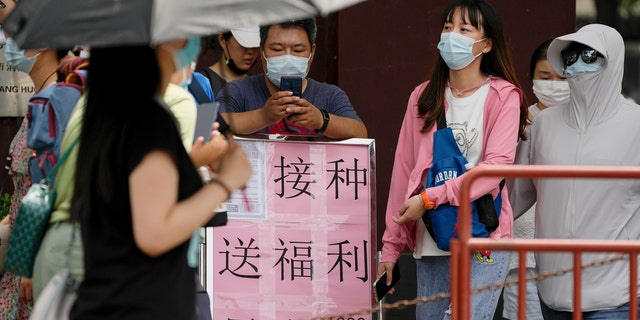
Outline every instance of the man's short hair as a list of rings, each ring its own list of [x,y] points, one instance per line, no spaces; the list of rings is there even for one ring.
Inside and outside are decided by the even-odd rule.
[[[311,44],[312,46],[315,42],[317,34],[317,25],[314,17],[304,19],[296,20],[291,20],[284,22],[272,24],[271,25],[261,26],[260,31],[260,45],[263,46],[265,42],[270,28],[275,25],[278,25],[285,29],[297,27],[304,29],[307,34],[310,46]]]

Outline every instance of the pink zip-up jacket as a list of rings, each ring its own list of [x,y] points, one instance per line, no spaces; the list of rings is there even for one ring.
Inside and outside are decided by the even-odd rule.
[[[392,216],[399,216],[398,209],[407,199],[423,190],[426,176],[432,162],[433,134],[437,129],[435,124],[430,131],[424,134],[420,132],[425,120],[418,117],[418,101],[421,94],[426,87],[428,81],[416,87],[410,96],[397,143],[385,219],[386,228],[382,238],[383,244],[381,262],[396,262],[406,245],[413,252],[416,242],[416,224],[418,220],[399,225],[392,220]],[[496,165],[513,164],[517,146],[522,93],[516,86],[499,77],[491,77],[490,88],[485,103],[483,125],[482,161],[479,165]],[[438,205],[448,203],[456,206],[460,205],[460,190],[465,174],[454,179],[448,180],[442,185],[427,189],[428,198]],[[513,215],[506,188],[502,190],[502,208],[499,219],[499,228],[490,234],[490,238],[512,238]],[[473,182],[470,198],[474,200],[490,192],[496,197],[499,190],[500,177],[494,178],[482,178]]]

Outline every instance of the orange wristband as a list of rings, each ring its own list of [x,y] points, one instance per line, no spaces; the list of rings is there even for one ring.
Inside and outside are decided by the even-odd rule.
[[[423,190],[420,194],[424,203],[424,209],[427,210],[431,209],[435,206],[435,202],[432,201],[428,199],[426,192],[426,190]]]

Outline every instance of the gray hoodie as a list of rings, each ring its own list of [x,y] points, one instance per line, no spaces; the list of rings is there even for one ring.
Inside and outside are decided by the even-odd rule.
[[[583,74],[568,78],[571,94],[568,105],[545,109],[535,117],[530,128],[530,140],[519,145],[516,157],[516,164],[640,166],[640,106],[624,99],[621,93],[625,49],[622,37],[615,29],[599,24],[591,24],[580,29],[575,33],[556,38],[550,45],[547,54],[551,66],[561,75],[563,70],[561,52],[573,41],[583,43],[598,51],[606,59],[603,68],[596,72]],[[516,179],[511,182],[510,198],[516,217],[523,213],[537,200],[535,238],[640,240],[640,181],[624,179],[564,179],[534,178],[530,179]],[[582,311],[590,311],[613,308],[629,302],[629,269],[628,259],[584,270],[582,274]],[[555,310],[573,311],[573,273],[540,281],[538,286],[543,302]],[[536,259],[540,273],[573,266],[571,253],[536,252]],[[583,255],[583,264],[613,256],[619,253],[591,253]]]

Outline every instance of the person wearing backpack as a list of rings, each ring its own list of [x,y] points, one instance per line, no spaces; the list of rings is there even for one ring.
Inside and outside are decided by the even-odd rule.
[[[34,84],[35,94],[39,94],[44,90],[55,84],[58,79],[56,72],[59,58],[65,56],[67,50],[39,49],[21,50],[10,37],[4,47],[4,52],[8,65],[20,72],[28,73]],[[32,183],[31,176],[28,169],[28,164],[32,151],[27,146],[27,133],[29,125],[29,119],[25,116],[16,134],[10,144],[9,156],[11,160],[9,173],[13,180],[14,190],[11,200],[8,222],[12,227],[22,200]],[[0,319],[28,319],[30,314],[32,295],[32,280],[17,276],[9,272],[2,272],[0,280]]]
[[[78,154],[77,145],[59,169],[54,187],[58,194],[50,222],[50,226],[44,237],[34,265],[34,299],[38,297],[48,282],[59,269],[64,260],[64,255],[60,253],[65,251],[69,244],[69,236],[72,231],[79,232],[79,226],[70,222],[70,214],[71,200],[74,190],[76,161]],[[174,74],[173,83],[169,84],[163,98],[176,118],[180,127],[185,127],[186,130],[181,130],[180,135],[186,150],[192,147],[186,141],[193,141],[193,128],[189,129],[194,120],[192,112],[195,105],[192,97],[179,86],[183,79],[182,70]],[[62,140],[60,152],[64,153],[76,138],[80,135],[83,117],[86,105],[86,99],[83,95],[78,102],[71,115]],[[77,280],[82,280],[84,275],[83,248],[78,235],[74,240],[70,259],[73,278]],[[220,153],[219,144],[212,143],[198,148],[199,151],[192,151],[190,155],[194,163],[201,163],[207,155],[193,156],[199,153]],[[83,85],[87,80],[81,77],[85,74],[74,70],[67,75],[67,81]],[[206,302],[207,309],[210,303]],[[211,319],[203,317],[199,319]],[[207,314],[206,310],[203,315]]]
[[[77,153],[77,146],[70,153],[65,162],[60,165],[53,184],[56,197],[49,220],[49,223],[42,240],[34,262],[33,275],[33,301],[37,300],[45,286],[66,262],[65,253],[69,247],[69,240],[71,232],[77,232],[70,250],[70,270],[74,279],[81,280],[84,274],[84,267],[82,261],[83,249],[78,230],[78,226],[70,221],[70,210],[73,191]],[[63,90],[74,88],[83,94],[87,79],[86,69],[89,65],[88,58],[68,55],[61,60],[57,70],[59,78],[64,80],[56,85]],[[84,100],[81,95],[76,101],[68,101],[64,109],[71,109],[68,120],[58,137],[60,141],[56,144],[60,147],[58,153],[63,153],[68,149],[79,134],[82,111]]]

